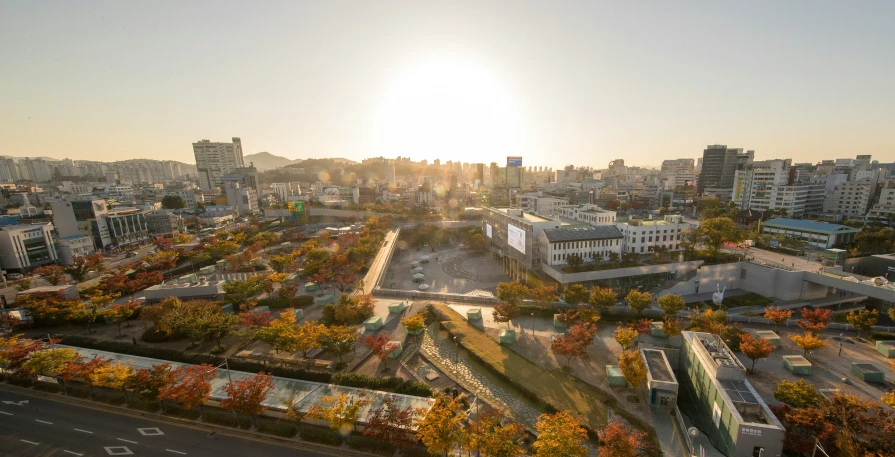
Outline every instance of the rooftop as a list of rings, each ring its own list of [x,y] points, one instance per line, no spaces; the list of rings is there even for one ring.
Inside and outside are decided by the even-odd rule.
[[[801,220],[785,218],[776,218],[764,223],[763,225],[768,226],[799,229],[816,231],[831,232],[837,231],[858,232],[861,230],[860,229],[848,227],[843,225],[807,220]]]
[[[532,213],[526,212],[522,210],[517,208],[507,207],[493,207],[489,208],[496,212],[499,212],[511,217],[524,220],[528,222],[550,222],[553,220],[548,218],[542,217]]]
[[[614,225],[604,226],[589,226],[571,225],[559,228],[551,229],[545,229],[544,232],[549,242],[574,241],[609,239],[622,238],[623,236],[619,230]]]
[[[659,350],[649,349],[645,349],[642,351],[647,363],[647,367],[650,374],[654,380],[664,382],[677,382],[667,362],[663,352]]]

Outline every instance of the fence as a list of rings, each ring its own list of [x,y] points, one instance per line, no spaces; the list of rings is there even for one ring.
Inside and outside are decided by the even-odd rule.
[[[774,323],[768,319],[764,318],[732,315],[728,315],[728,322],[737,322],[755,324],[761,324],[774,325]],[[844,323],[831,323],[827,326],[827,330],[857,331],[851,324]],[[895,327],[889,326],[873,326],[871,331],[876,332],[895,332]],[[781,325],[788,326],[798,326],[798,319],[790,319]]]

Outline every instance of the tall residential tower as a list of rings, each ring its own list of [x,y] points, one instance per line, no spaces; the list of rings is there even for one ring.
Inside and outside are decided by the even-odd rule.
[[[193,144],[193,148],[198,171],[200,186],[201,190],[216,190],[221,184],[220,176],[232,173],[245,166],[244,165],[243,152],[240,138],[234,136],[231,143],[221,143],[202,140]]]

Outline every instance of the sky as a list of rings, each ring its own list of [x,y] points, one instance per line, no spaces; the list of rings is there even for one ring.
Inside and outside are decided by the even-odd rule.
[[[895,1],[686,2],[456,1],[254,1],[0,1],[0,155],[33,156],[112,161],[130,158],[168,159],[194,163],[191,143],[203,139],[222,142],[239,135],[246,154],[264,151],[290,158],[341,157],[356,160],[376,156],[480,162],[505,161],[505,156],[522,156],[524,165],[561,167],[569,163],[605,168],[610,160],[621,158],[629,165],[657,166],[666,158],[699,157],[708,143],[756,150],[756,159],[789,158],[801,163],[866,154],[885,162],[895,158]]]

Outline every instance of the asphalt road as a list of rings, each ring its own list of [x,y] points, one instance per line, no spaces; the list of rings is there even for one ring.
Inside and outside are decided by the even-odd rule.
[[[7,457],[94,457],[123,455],[171,457],[187,456],[240,457],[260,456],[283,457],[287,456],[324,457],[350,453],[333,450],[332,454],[325,454],[274,443],[228,435],[162,422],[156,422],[149,418],[140,418],[58,402],[48,399],[28,396],[6,391],[0,387],[0,455]]]

